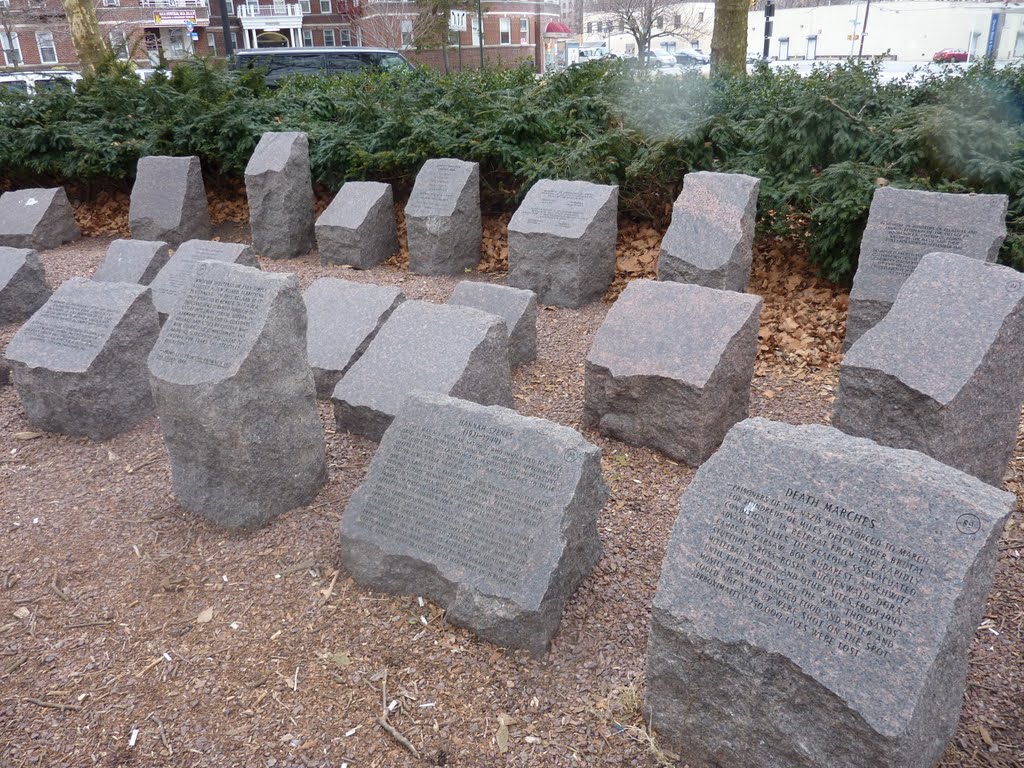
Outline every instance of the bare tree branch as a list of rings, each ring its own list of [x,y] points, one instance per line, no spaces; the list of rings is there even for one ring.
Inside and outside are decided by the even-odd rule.
[[[676,0],[594,0],[589,6],[592,12],[600,15],[598,23],[606,28],[609,23],[613,30],[628,32],[636,41],[638,57],[645,62],[653,40],[664,37],[680,37],[688,40],[707,32],[708,23],[700,18],[700,13],[692,3],[681,3]]]

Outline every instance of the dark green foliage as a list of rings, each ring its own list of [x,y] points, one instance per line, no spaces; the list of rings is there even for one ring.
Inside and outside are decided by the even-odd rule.
[[[624,213],[664,223],[686,172],[701,169],[747,172],[762,178],[761,226],[805,235],[812,258],[826,277],[841,282],[851,278],[873,189],[880,183],[935,190],[1003,193],[1010,196],[1009,234],[1001,258],[1024,268],[1024,68],[975,66],[950,76],[882,83],[876,64],[849,64],[816,71],[807,77],[762,66],[745,78],[653,78],[616,63],[592,64],[538,79],[527,69],[442,74],[424,69],[396,73],[374,72],[334,78],[295,78],[273,93],[265,89],[259,72],[235,73],[199,60],[142,83],[114,61],[81,83],[76,93],[58,90],[30,98],[0,94],[0,179],[15,184],[131,180],[138,157],[148,154],[198,155],[210,177],[240,178],[259,136],[267,130],[304,130],[310,135],[314,179],[332,190],[351,178],[391,181],[402,195],[426,158],[448,156],[480,162],[485,204],[493,209],[513,207],[532,184],[540,178],[582,179],[618,185]]]

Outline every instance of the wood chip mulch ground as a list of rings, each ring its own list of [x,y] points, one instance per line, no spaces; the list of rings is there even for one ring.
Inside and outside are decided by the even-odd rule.
[[[601,450],[611,497],[599,520],[605,555],[569,604],[551,652],[542,660],[489,645],[446,623],[441,608],[413,597],[392,597],[359,588],[338,568],[337,531],[344,505],[365,474],[375,444],[335,430],[329,406],[322,406],[331,480],[310,506],[285,514],[260,531],[241,535],[217,529],[178,508],[170,494],[168,466],[156,418],[106,443],[36,432],[26,420],[12,386],[0,387],[0,766],[25,766],[234,766],[278,768],[362,766],[648,766],[677,764],[652,741],[639,714],[650,607],[679,498],[694,473],[656,453],[583,431]],[[820,280],[806,267],[798,243],[760,237],[751,288],[766,298],[750,413],[793,423],[828,423],[845,317],[846,295]],[[970,668],[961,721],[942,766],[1024,766],[1024,524],[1018,511],[1003,534],[996,580],[970,651]],[[539,359],[514,376],[516,408],[580,430],[584,356],[610,304],[602,302],[577,310],[546,308],[539,316]],[[103,207],[78,205],[79,219],[90,238],[41,254],[51,283],[94,272],[112,236],[126,235],[126,197],[111,195]],[[400,286],[408,297],[444,302],[457,279],[415,277],[395,263],[365,272],[320,266],[316,253],[289,263],[262,262],[265,269],[295,272],[304,287],[321,275]],[[613,298],[629,278],[652,276],[661,232],[623,221]],[[506,265],[505,217],[486,220],[482,271],[465,277],[501,282]],[[230,199],[211,206],[223,240],[245,240],[244,209]],[[1019,443],[1006,487],[1020,496],[1024,487],[1024,443]],[[378,723],[384,705],[388,721],[419,757]],[[0,346],[6,346],[17,326],[0,327]]]

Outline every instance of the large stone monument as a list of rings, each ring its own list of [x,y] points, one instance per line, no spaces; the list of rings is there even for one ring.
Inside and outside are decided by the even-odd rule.
[[[629,284],[607,315],[586,358],[584,410],[584,423],[627,443],[652,447],[691,466],[698,466],[713,453],[733,424],[747,417],[751,382],[757,349],[761,297],[682,283],[635,280]]]
[[[157,338],[160,325],[147,288],[138,284],[94,282],[77,276],[63,283],[47,302],[19,330],[7,348],[5,356],[11,365],[13,381],[30,424],[46,431],[104,440],[131,429],[154,412],[145,360]]]
[[[957,254],[927,254],[901,289],[887,315],[854,343],[843,359],[832,421],[836,428],[889,446],[915,449],[995,485],[1000,486],[1015,444],[1024,388],[1024,275],[1014,270]]]
[[[645,716],[663,745],[679,753],[686,764],[742,768],[772,766],[795,768],[924,768],[936,765],[957,725],[965,683],[968,647],[979,623],[997,559],[1000,532],[1015,503],[1014,497],[917,452],[893,449],[822,426],[795,426],[751,418],[732,428],[719,451],[700,468],[683,496],[654,601],[646,673]]]
[[[862,334],[881,320],[889,310],[900,289],[925,254],[933,252],[949,252],[989,262],[995,261],[1006,233],[1005,221],[1008,203],[1006,195],[954,194],[880,187],[874,191],[867,226],[862,238],[858,265],[850,295],[848,322],[843,349],[848,349]]]
[[[568,307],[579,307],[602,296],[614,279],[617,220],[618,187],[579,181],[540,180],[530,190],[510,221],[508,228],[510,285],[534,291],[540,304]]]
[[[99,282],[123,282],[149,285],[167,262],[170,256],[168,244],[164,242],[118,239],[111,243],[104,259],[93,276],[93,280]]]
[[[27,319],[49,299],[52,292],[46,281],[44,268],[36,252],[30,249],[20,249],[0,246],[0,325],[17,322]]]
[[[415,391],[448,395],[488,405],[512,406],[511,379],[507,329],[501,317],[470,308],[448,305],[436,305],[421,301],[405,301],[394,311],[363,354],[341,379],[333,394],[334,411],[338,428],[379,441],[393,419],[406,395]]]
[[[80,238],[81,234],[74,218],[73,210],[63,187],[12,190],[0,195],[0,246],[41,250],[49,249]]]
[[[418,174],[405,211],[405,217],[410,260],[409,269],[415,273],[430,275],[461,274],[479,264],[482,235],[479,164],[452,159],[431,159],[426,162]]]
[[[318,399],[330,399],[339,380],[365,351],[384,323],[395,309],[405,298],[401,290],[396,287],[357,283],[333,278],[321,278],[312,283],[304,295],[308,318],[307,355],[315,379]]]
[[[211,234],[211,223],[199,157],[146,156],[139,159],[136,178],[131,195],[129,213],[129,225],[133,239],[167,242],[172,248],[190,239],[208,239]]]
[[[448,304],[472,307],[502,317],[505,321],[509,336],[511,366],[515,368],[535,360],[537,355],[537,300],[534,292],[504,286],[473,281],[463,281],[457,284],[449,299]]]
[[[307,134],[300,132],[269,132],[263,134],[248,163],[245,172],[245,185],[249,208],[254,251],[271,259],[288,259],[304,255],[312,248],[314,241],[313,221],[314,215],[314,203]]]
[[[176,303],[188,287],[195,267],[201,261],[212,260],[242,265],[259,269],[259,263],[251,247],[244,244],[209,241],[205,240],[191,240],[182,244],[166,263],[151,283],[154,305],[162,317],[166,317],[173,309]]]
[[[196,265],[188,290],[164,326],[148,361],[152,388],[171,465],[171,479],[175,498],[181,506],[225,527],[255,528],[282,512],[308,503],[326,480],[325,444],[316,402],[313,377],[306,359],[306,314],[296,277],[222,262],[205,261]]]
[[[691,283],[717,289],[743,292],[747,290],[752,264],[752,248],[755,228],[760,179],[744,174],[703,172],[685,174],[683,188],[673,207],[671,223],[663,239],[659,255],[658,280]]]
[[[529,649],[538,656],[547,650],[561,619],[565,603],[601,556],[596,521],[608,492],[601,475],[600,451],[573,430],[542,419],[525,417],[505,408],[482,406],[440,395],[410,395],[381,441],[366,478],[345,509],[341,529],[342,563],[356,581],[379,591],[425,595],[446,608],[446,619],[500,645]]]
[[[346,182],[329,205],[316,221],[315,231],[321,263],[346,265],[361,269],[369,269],[382,263],[399,251],[399,244],[391,185],[377,182]]]

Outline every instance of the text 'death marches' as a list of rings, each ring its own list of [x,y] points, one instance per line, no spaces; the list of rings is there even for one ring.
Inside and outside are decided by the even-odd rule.
[[[111,330],[121,315],[116,309],[108,307],[101,307],[58,299],[52,299],[33,317],[33,322],[24,329],[26,338],[45,344],[72,350],[92,351],[102,349],[108,338]]]

